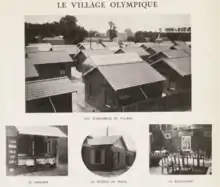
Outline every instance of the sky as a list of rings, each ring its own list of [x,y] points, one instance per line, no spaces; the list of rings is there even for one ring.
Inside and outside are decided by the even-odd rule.
[[[126,28],[130,28],[133,32],[140,30],[154,31],[158,31],[159,28],[163,28],[174,27],[174,28],[181,27],[186,27],[190,26],[190,16],[186,14],[131,14],[127,14],[121,15],[117,14],[101,15],[101,16],[97,14],[98,15],[75,15],[78,21],[78,25],[82,26],[87,30],[95,30],[102,33],[106,33],[106,32],[109,27],[108,23],[109,21],[113,21],[116,25],[119,32],[123,32]],[[25,21],[31,23],[43,23],[48,22],[59,21],[62,16],[63,18],[63,15],[29,15],[25,17]]]
[[[107,127],[108,129],[108,136],[117,135],[121,135],[123,138],[129,150],[134,151],[136,151],[136,148],[135,144],[130,136],[125,131],[121,131],[121,129],[116,129],[112,127],[103,126],[102,128],[101,128],[97,131],[96,131],[89,135],[95,138],[95,137],[99,138],[97,137],[106,136],[107,134]]]

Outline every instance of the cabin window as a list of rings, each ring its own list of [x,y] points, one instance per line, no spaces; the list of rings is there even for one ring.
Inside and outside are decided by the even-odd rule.
[[[63,76],[67,75],[66,74],[66,71],[65,66],[61,65],[63,66],[61,66],[59,72],[60,70],[60,75]]]
[[[66,74],[65,70],[60,70],[60,74],[61,76],[65,76]]]
[[[101,150],[96,150],[95,153],[95,163],[101,163]]]
[[[169,84],[169,89],[172,90],[176,90],[176,83],[174,81],[170,81]]]

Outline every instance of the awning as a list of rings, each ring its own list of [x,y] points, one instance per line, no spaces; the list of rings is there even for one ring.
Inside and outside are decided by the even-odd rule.
[[[50,126],[16,126],[16,128],[19,134],[28,135],[35,135],[42,136],[59,137],[67,137],[59,128]]]

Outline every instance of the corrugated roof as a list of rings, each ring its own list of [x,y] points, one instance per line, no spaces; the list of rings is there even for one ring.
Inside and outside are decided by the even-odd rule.
[[[122,45],[123,49],[126,48],[138,48],[139,46],[139,45],[135,43],[136,44],[128,44]]]
[[[30,62],[25,61],[25,77],[28,78],[38,77],[39,75],[36,69],[32,63]]]
[[[157,46],[161,47],[159,46],[166,47],[170,47],[174,45],[173,42],[169,41],[163,41],[165,42],[155,43],[146,42],[148,43],[144,42],[146,43],[136,43],[140,46],[142,46],[142,45],[146,47],[146,48],[153,47],[159,47]]]
[[[29,53],[27,58],[25,59],[27,62],[31,62],[35,65],[42,64],[59,63],[62,63],[73,62],[72,58],[69,55],[66,51],[51,51],[47,52],[41,52],[33,53]]]
[[[117,135],[113,135],[111,136],[107,136],[99,137],[91,139],[88,139],[88,144],[91,145],[112,145],[122,137],[123,136]]]
[[[122,64],[133,63],[143,61],[137,53],[121,53],[119,54],[115,54],[97,55],[93,55],[86,59],[84,63],[86,64],[89,60],[89,62],[93,62],[94,65],[99,66],[109,65]]]
[[[102,42],[102,44],[106,47],[118,47],[119,49],[119,45],[115,42]]]
[[[64,50],[70,55],[72,55],[78,53],[79,51],[78,47],[75,45],[53,45],[52,47],[53,51],[60,51]]]
[[[187,53],[191,56],[191,48],[186,49],[182,50],[185,51]]]
[[[105,47],[108,49],[113,52],[115,52],[121,48],[118,46],[116,47]]]
[[[97,49],[95,50],[99,49],[103,49],[106,47],[103,47],[100,43],[92,42],[91,41],[91,46],[90,48],[90,43],[89,42],[87,43],[80,43],[80,46],[82,46],[86,49]]]
[[[191,56],[189,54],[182,50],[168,50],[170,51],[166,51],[162,52],[163,54],[167,56],[167,58],[178,58]]]
[[[170,49],[170,47],[168,46],[154,46],[152,47],[148,47],[150,48],[157,53],[160,52],[169,51]]]
[[[174,45],[173,48],[181,50],[183,49],[187,49],[191,47],[186,43],[184,42],[178,42],[174,41],[178,44],[176,45]]]
[[[102,49],[96,50],[91,49],[81,50],[81,52],[83,52],[87,58],[88,57],[94,55],[99,55],[108,54],[112,54],[114,53],[110,50],[106,48]]]
[[[50,51],[52,47],[51,43],[31,43],[33,44],[29,44],[28,46],[37,47],[39,51],[43,52],[46,51]]]
[[[42,136],[59,137],[67,137],[61,130],[56,127],[48,126],[16,126],[17,131],[18,129],[19,134],[28,135],[35,135]]]
[[[52,96],[64,94],[69,93],[76,91],[74,87],[74,84],[66,77],[61,77],[63,78],[43,79],[45,80],[32,81],[26,82],[26,101],[28,101],[36,99],[44,98]]]
[[[169,66],[176,71],[179,75],[184,76],[190,75],[191,73],[191,57],[187,57],[183,58],[180,58],[166,59],[161,60],[163,61]],[[160,61],[159,61],[155,63],[160,63]]]
[[[163,46],[170,47],[174,45],[173,42],[169,41],[164,41],[162,42],[156,45],[160,46]]]
[[[25,52],[28,53],[35,52],[39,52],[39,51],[38,47],[34,46],[26,46],[25,48]]]
[[[98,69],[109,83],[112,87],[115,90],[119,90],[131,87],[141,86],[142,85],[149,84],[165,80],[165,78],[153,68],[148,64],[145,62],[140,62],[138,63],[132,63],[117,65],[102,66],[98,66]]]
[[[142,48],[140,47],[129,47],[127,48],[122,48],[121,50],[125,52],[126,53],[130,53],[134,52],[138,54],[140,56],[149,56],[150,54]]]

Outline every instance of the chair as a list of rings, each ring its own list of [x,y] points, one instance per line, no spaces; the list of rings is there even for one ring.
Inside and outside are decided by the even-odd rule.
[[[172,162],[170,163],[168,159],[168,157],[162,157],[161,161],[162,160],[161,170],[162,168],[162,174],[164,174],[164,169],[166,169],[168,174],[170,173],[169,169],[170,170],[171,167],[172,169]]]

